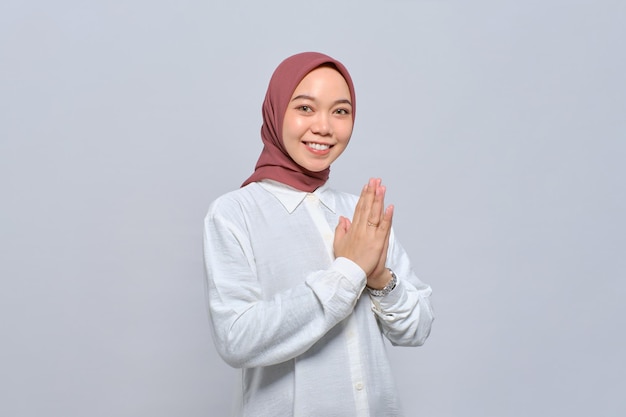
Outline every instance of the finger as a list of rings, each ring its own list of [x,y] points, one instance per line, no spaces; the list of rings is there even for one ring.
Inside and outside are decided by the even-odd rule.
[[[381,221],[383,215],[384,203],[384,198],[386,191],[386,187],[381,185],[376,189],[374,198],[370,212],[368,216],[368,226],[378,227]]]
[[[371,209],[371,206],[375,197],[375,192],[378,187],[377,180],[373,178],[370,178],[366,186],[366,189],[360,209],[361,213],[368,214]]]
[[[385,212],[389,212],[389,216],[388,223],[385,225],[383,230],[386,230],[386,233],[385,237],[383,250],[381,256],[382,267],[386,266],[386,259],[389,246],[390,234],[391,230],[391,226],[393,215],[393,206],[389,206]]]
[[[338,223],[335,229],[335,233],[334,240],[335,242],[343,238],[347,232],[345,220],[345,218],[341,216],[340,215]]]
[[[352,224],[361,224],[367,222],[368,217],[370,212],[376,191],[380,180],[374,178],[370,178],[370,179],[362,192],[356,207],[354,210],[354,217],[352,220]]]
[[[378,230],[385,233],[389,236],[392,223],[394,209],[394,205],[389,205],[386,209],[384,213],[380,224],[378,228]]]
[[[354,210],[353,221],[357,221],[358,217],[358,213],[362,212],[361,211],[361,207],[363,206],[368,187],[368,184],[365,184],[362,190]]]

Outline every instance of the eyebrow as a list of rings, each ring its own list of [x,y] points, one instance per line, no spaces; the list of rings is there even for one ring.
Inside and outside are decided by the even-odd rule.
[[[291,101],[291,102],[295,101],[299,99],[305,99],[307,100],[316,101],[314,97],[304,94],[294,97]],[[347,99],[339,99],[334,102],[335,106],[337,104],[348,104],[348,105],[352,106],[352,103]]]

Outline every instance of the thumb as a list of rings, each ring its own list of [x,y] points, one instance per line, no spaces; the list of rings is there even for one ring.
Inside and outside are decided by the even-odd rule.
[[[347,224],[346,220],[348,220],[342,216],[339,216],[339,221],[335,230],[335,240],[342,238],[347,232]]]

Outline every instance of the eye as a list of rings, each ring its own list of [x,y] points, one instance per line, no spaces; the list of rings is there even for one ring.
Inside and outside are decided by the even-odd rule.
[[[308,113],[313,111],[311,107],[307,105],[301,105],[297,107],[297,109],[303,112],[304,112]]]
[[[350,113],[351,112],[347,109],[343,108],[338,108],[340,109],[335,110],[335,113],[341,115],[349,115]]]

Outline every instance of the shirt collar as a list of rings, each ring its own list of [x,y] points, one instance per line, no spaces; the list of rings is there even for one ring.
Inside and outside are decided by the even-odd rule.
[[[278,199],[285,209],[291,214],[302,202],[308,194],[312,194],[318,197],[321,203],[332,212],[335,213],[335,201],[334,196],[326,184],[323,185],[311,193],[299,190],[274,180],[265,179],[258,182],[259,185]]]

